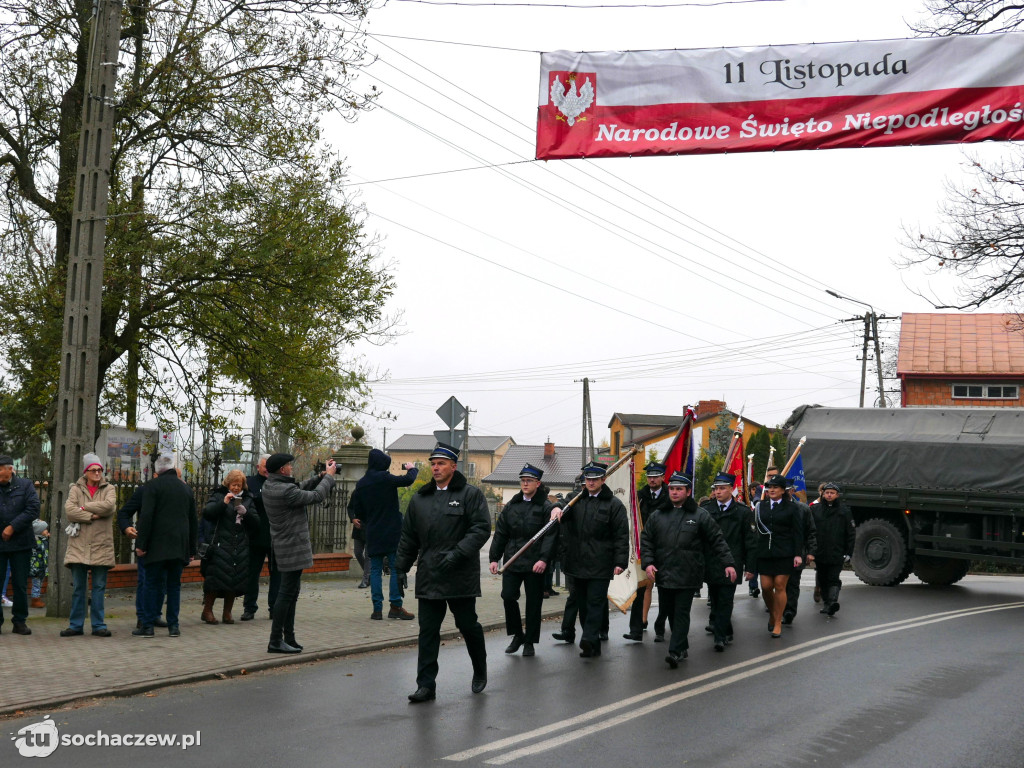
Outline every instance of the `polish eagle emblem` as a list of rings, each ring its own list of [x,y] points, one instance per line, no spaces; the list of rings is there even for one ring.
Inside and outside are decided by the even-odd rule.
[[[577,91],[576,74],[571,74],[566,79],[568,89],[563,85],[560,78],[556,78],[552,81],[550,94],[552,102],[559,110],[570,127],[574,125],[577,119],[584,120],[586,119],[578,117],[594,103],[594,88],[589,76]]]

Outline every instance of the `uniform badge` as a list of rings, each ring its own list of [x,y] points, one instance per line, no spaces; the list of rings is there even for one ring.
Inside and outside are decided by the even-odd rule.
[[[461,503],[457,500],[453,500],[448,503],[448,506],[453,507],[459,507]]]

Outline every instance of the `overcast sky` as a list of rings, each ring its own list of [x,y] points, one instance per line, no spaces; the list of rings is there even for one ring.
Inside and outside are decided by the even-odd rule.
[[[676,413],[701,399],[721,399],[756,422],[776,425],[802,402],[857,406],[862,325],[839,321],[864,313],[865,307],[826,295],[828,287],[889,315],[931,310],[915,290],[952,297],[952,284],[896,265],[904,226],[936,223],[945,180],[962,179],[967,155],[999,153],[1000,145],[861,149],[581,161],[533,161],[541,50],[584,51],[745,46],[909,37],[906,20],[920,18],[923,3],[898,0],[799,0],[693,7],[624,9],[442,5],[392,0],[369,16],[370,47],[380,58],[359,77],[359,89],[381,88],[378,107],[351,124],[330,120],[325,137],[349,162],[351,196],[367,208],[366,228],[380,236],[384,259],[392,263],[398,286],[389,310],[403,313],[403,335],[387,347],[361,346],[357,351],[389,377],[374,386],[374,406],[398,418],[367,423],[374,445],[406,433],[428,433],[442,426],[434,411],[452,394],[472,409],[471,432],[511,435],[518,443],[580,444],[582,377],[590,376],[596,440],[604,439],[612,412]],[[894,350],[899,322],[884,323],[883,334]]]

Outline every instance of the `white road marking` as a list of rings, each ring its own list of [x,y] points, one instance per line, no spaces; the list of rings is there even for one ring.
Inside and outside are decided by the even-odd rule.
[[[792,663],[851,643],[889,633],[917,628],[931,624],[985,613],[1024,607],[1024,601],[938,613],[848,631],[803,643],[633,696],[562,721],[447,756],[443,760],[464,761],[492,752],[505,750],[518,744],[593,721],[599,721],[585,728],[544,740],[485,761],[489,764],[502,764],[551,749],[569,742],[624,723],[681,701]],[[663,698],[667,695],[688,688],[692,689]]]

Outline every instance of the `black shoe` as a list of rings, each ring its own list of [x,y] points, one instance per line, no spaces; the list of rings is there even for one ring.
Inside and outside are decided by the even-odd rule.
[[[836,612],[838,612],[840,608],[840,604],[837,602],[833,602],[829,607],[827,611],[827,616],[834,616]]]
[[[666,663],[668,664],[670,668],[675,669],[678,667],[679,662],[687,655],[685,651],[681,654],[670,652],[665,658]]]
[[[598,637],[601,642],[608,642],[609,638],[609,636],[607,632],[601,632]]]
[[[714,634],[714,630],[712,626],[709,624],[705,626],[705,632],[709,634]]]
[[[369,587],[369,583],[367,582],[361,582],[358,586],[359,589],[364,589]]]
[[[505,654],[514,654],[523,646],[525,639],[522,635],[515,635],[505,650]]]
[[[63,637],[79,636],[84,635],[84,630],[80,629],[74,629],[70,627],[60,631],[60,636]]]
[[[168,623],[164,620],[159,618],[155,620],[155,621],[153,626],[159,628],[168,628]]]
[[[783,615],[782,622],[783,625],[792,625],[796,614],[787,614],[789,613]]]
[[[284,639],[284,643],[293,647],[300,651],[304,650],[304,646],[297,642],[297,641],[293,634],[291,637],[285,636]]]
[[[559,632],[551,634],[553,638],[558,641],[567,643],[572,644],[575,642],[575,635],[564,632]]]
[[[31,629],[23,622],[14,622],[13,624],[12,633],[20,635],[31,635],[32,633]]]
[[[111,637],[112,635],[111,631],[107,628],[98,629],[91,632],[92,636],[103,637]]]
[[[590,658],[599,655],[599,651],[595,651],[595,647],[593,643],[587,639],[583,639],[580,644],[581,652],[579,657]]]
[[[152,626],[144,626],[132,631],[133,636],[148,638],[154,638],[154,630]]]
[[[716,641],[714,645],[714,650],[717,652],[723,652],[725,649],[725,645],[724,641]]]
[[[758,598],[760,595],[760,590],[756,588],[754,589],[749,590],[749,596],[752,598]]]
[[[646,621],[644,621],[642,625],[643,632],[644,631],[646,631],[648,627],[648,622]]]
[[[281,640],[276,642],[271,641],[268,645],[267,650],[268,653],[272,653],[295,654],[300,653],[300,649],[290,645]]]
[[[633,641],[642,642],[643,638],[643,633],[633,633],[629,633],[623,634],[623,638],[629,640]]]
[[[478,694],[484,691],[487,683],[486,675],[474,675],[472,680],[471,689],[474,694]]]
[[[549,596],[559,596],[561,593],[552,588],[547,591]]]
[[[240,618],[241,621],[250,621],[254,619],[255,615],[255,611],[244,610]]]
[[[659,642],[657,643],[665,642],[665,638],[664,633],[657,633],[657,631],[654,638],[654,642]]]
[[[819,611],[820,614],[827,615],[828,613],[829,607],[827,604],[826,606],[821,608]]]
[[[178,624],[168,626],[168,633],[170,637],[180,637],[181,634],[180,629]]]
[[[523,647],[523,657],[531,657],[535,655],[535,651],[533,643],[526,642]]]
[[[734,639],[734,635],[727,635],[725,639],[726,644],[732,644]]]
[[[436,692],[434,688],[420,687],[413,693],[408,695],[408,698],[411,703],[421,703],[433,700],[436,698]]]

